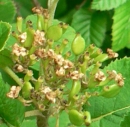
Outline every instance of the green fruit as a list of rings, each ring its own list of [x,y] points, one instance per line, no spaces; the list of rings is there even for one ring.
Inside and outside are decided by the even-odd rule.
[[[81,36],[80,34],[77,34],[74,40],[71,45],[71,48],[74,54],[77,55],[81,54],[84,50],[85,48],[85,41]]]
[[[23,85],[22,90],[22,94],[24,98],[29,98],[31,93],[31,91],[33,88],[30,82],[25,82]]]
[[[84,121],[86,126],[89,126],[91,123],[91,116],[90,112],[86,111],[83,113],[84,117]]]
[[[22,27],[23,21],[22,17],[17,17],[17,29],[21,34],[22,32]]]
[[[44,30],[44,18],[42,14],[37,14],[37,28],[40,30]]]
[[[117,85],[118,84],[114,84],[109,86],[104,86],[104,87],[103,91],[98,95],[100,95],[104,97],[109,98],[116,96],[120,91],[122,87]]]
[[[74,79],[72,86],[72,88],[69,94],[69,100],[73,100],[73,97],[78,94],[81,88],[81,82],[79,80],[75,81]]]
[[[69,111],[69,114],[68,112],[70,122],[76,126],[81,126],[83,124],[84,120],[83,114],[78,112],[77,110],[73,109]]]
[[[28,27],[26,31],[27,33],[27,37],[24,43],[24,47],[28,48],[32,48],[31,47],[34,40],[34,34],[35,32],[32,28]]]
[[[95,62],[100,61],[98,62],[103,62],[108,59],[108,55],[106,54],[101,54],[95,58],[94,59]]]
[[[47,38],[55,41],[59,40],[62,35],[63,32],[61,26],[59,25],[52,25],[54,26],[50,26],[47,31]]]

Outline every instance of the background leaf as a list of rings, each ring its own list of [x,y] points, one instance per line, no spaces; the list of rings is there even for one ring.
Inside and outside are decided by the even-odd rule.
[[[9,90],[9,88],[8,84],[5,84],[2,79],[1,77],[0,79],[0,117],[1,117],[7,122],[8,122],[13,125],[19,127],[22,122],[24,118],[24,110],[25,110],[23,105],[20,101],[13,99],[7,98],[6,95]]]
[[[116,51],[117,51],[125,47],[130,40],[129,41],[130,29],[130,1],[127,2],[119,7],[115,9],[114,17],[113,18],[114,20],[112,28],[112,49]]]
[[[0,51],[3,49],[9,37],[11,29],[11,27],[8,23],[4,22],[0,22]]]
[[[81,34],[84,38],[86,41],[86,45],[90,45],[88,44],[92,43],[99,47],[102,46],[102,43],[105,37],[106,27],[106,13],[104,12],[91,12],[84,9],[81,9],[75,13],[73,17],[72,24],[71,24],[73,28],[75,28],[76,31],[81,33]]]
[[[59,120],[59,127],[68,127],[69,123],[70,123],[68,115],[64,110],[60,115]],[[54,127],[56,124],[56,118],[54,117],[50,117],[49,120],[49,127]]]
[[[121,123],[120,127],[129,127],[130,123],[130,111],[124,118],[124,119]]]
[[[130,0],[93,0],[92,5],[92,9],[101,10],[109,10],[117,7]]]
[[[16,10],[14,2],[11,0],[0,0],[0,22],[1,20],[7,22],[12,22],[12,20],[13,20],[16,13]]]
[[[8,127],[5,123],[1,123],[3,124],[0,124],[0,127]]]
[[[122,74],[125,79],[125,83],[124,86],[121,90],[121,91],[116,97],[107,99],[103,97],[94,97],[90,98],[89,103],[90,101],[90,106],[85,105],[84,109],[90,111],[92,116],[93,122],[91,126],[91,127],[95,127],[95,125],[100,127],[119,127],[120,123],[122,120],[125,114],[129,111],[130,111],[130,100],[129,95],[130,97],[130,93],[129,91],[130,87],[129,82],[130,84],[130,77],[129,79],[130,73],[130,58],[124,58],[124,59],[113,61],[109,66],[105,67],[104,71],[111,70],[115,70],[119,73],[123,73]]]
[[[25,119],[20,127],[37,127],[37,123],[36,119]]]
[[[14,63],[13,62],[11,56],[11,52],[7,49],[5,49],[1,51],[0,54],[0,67],[7,66],[13,66]]]

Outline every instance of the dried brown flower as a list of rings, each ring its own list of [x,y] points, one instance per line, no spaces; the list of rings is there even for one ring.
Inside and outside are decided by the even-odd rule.
[[[118,53],[116,53],[111,49],[108,48],[107,51],[109,59],[110,58],[114,58],[118,57]]]
[[[27,54],[27,52],[25,48],[24,47],[20,47],[16,42],[13,46],[12,53],[13,55],[20,56],[26,56]]]
[[[121,75],[120,73],[116,75],[115,80],[118,84],[119,86],[123,86],[124,84],[124,78],[122,77],[122,73]]]
[[[60,68],[56,70],[56,75],[59,76],[64,76],[65,75],[65,71],[63,67],[60,67]]]
[[[55,55],[54,60],[59,66],[62,66],[64,61],[64,57],[63,59],[62,55]]]
[[[98,81],[103,81],[107,78],[106,77],[102,71],[98,71],[95,75],[95,79]]]
[[[37,30],[34,35],[34,45],[37,46],[42,46],[45,41],[46,41],[45,36],[45,32],[38,30]]]
[[[7,97],[14,99],[18,97],[19,95],[19,91],[20,93],[21,87],[19,86],[13,86],[10,88],[10,92],[8,94],[7,92]]]
[[[43,13],[43,8],[41,7],[36,7],[32,8],[32,10],[34,13],[41,14]]]
[[[39,48],[39,49],[35,51],[35,55],[38,57],[42,58],[46,58],[47,56],[46,50],[42,48]]]
[[[16,64],[13,69],[15,70],[13,71],[19,72],[23,72],[24,71],[24,67],[22,65],[18,64]]]
[[[48,57],[52,58],[56,57],[55,56],[54,50],[50,49],[47,51],[47,53]]]
[[[64,60],[63,66],[65,70],[66,69],[73,68],[74,66],[74,64],[72,62],[68,60]]]
[[[117,74],[118,73],[114,70],[110,71],[107,72],[109,76],[107,76],[111,79],[115,79],[115,78]]]
[[[46,99],[47,99],[53,103],[55,103],[56,99],[56,93],[53,91],[47,86],[45,87],[41,90],[41,94],[42,93],[45,95]]]
[[[83,77],[85,75],[82,73],[77,72],[79,71],[73,71],[72,73],[71,71],[69,75],[71,79],[76,80],[77,80]]]
[[[25,32],[21,34],[18,36],[18,37],[21,43],[24,43],[27,37],[27,33]]]

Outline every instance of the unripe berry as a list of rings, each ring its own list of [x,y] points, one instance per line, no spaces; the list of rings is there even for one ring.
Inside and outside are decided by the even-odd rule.
[[[81,126],[83,124],[84,120],[83,114],[74,109],[73,109],[69,111],[69,114],[68,112],[70,122],[76,126]]]
[[[110,98],[116,96],[120,91],[122,87],[117,85],[118,84],[114,84],[109,86],[104,86],[103,91],[98,95],[104,96],[102,97]]]
[[[58,25],[53,25],[48,28],[47,31],[46,36],[47,34],[47,38],[55,41],[59,40],[62,35],[63,32],[61,27],[58,23]]]
[[[73,52],[75,55],[79,55],[84,51],[85,47],[85,41],[81,36],[80,34],[77,34],[74,40],[71,45],[71,48]]]
[[[29,98],[31,93],[31,91],[33,88],[30,82],[25,82],[23,85],[22,90],[22,94],[24,98]]]
[[[81,83],[78,79],[77,81],[75,80],[74,79],[72,86],[72,88],[69,94],[69,100],[73,100],[73,97],[78,94],[81,88]]]

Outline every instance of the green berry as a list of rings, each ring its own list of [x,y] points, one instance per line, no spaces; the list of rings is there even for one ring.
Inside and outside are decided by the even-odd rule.
[[[26,31],[27,33],[27,37],[24,43],[24,47],[28,48],[32,48],[31,47],[34,40],[34,34],[35,32],[32,28],[28,27]]]
[[[73,109],[69,111],[69,114],[68,112],[70,122],[76,126],[81,126],[83,124],[84,120],[83,114],[74,109]]]
[[[40,30],[44,30],[44,18],[42,14],[37,14],[37,28]]]
[[[49,27],[47,31],[47,38],[55,41],[59,40],[62,35],[63,32],[61,27],[58,23],[58,25],[54,25]]]
[[[118,84],[114,84],[109,86],[104,86],[103,91],[98,95],[104,96],[102,97],[110,98],[116,96],[120,91],[122,87],[117,85]]]
[[[72,86],[72,88],[69,94],[69,100],[73,100],[73,97],[78,94],[81,88],[81,82],[78,80],[74,80]]]
[[[91,123],[91,116],[90,112],[86,111],[83,113],[84,117],[84,121],[86,126],[89,126]]]
[[[81,36],[80,34],[77,34],[74,40],[71,45],[71,48],[74,54],[77,55],[81,54],[84,50],[85,48],[85,41]]]
[[[99,55],[95,58],[94,59],[95,62],[100,61],[98,62],[103,62],[108,59],[108,55],[106,54],[101,54]]]
[[[22,90],[22,94],[24,98],[29,98],[31,93],[31,91],[33,88],[30,82],[25,82],[23,85]]]
[[[22,17],[17,17],[17,30],[22,33],[22,27],[23,21]]]

